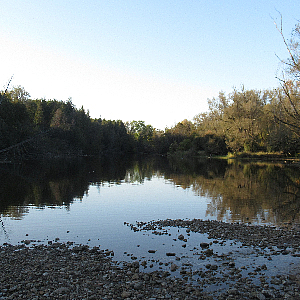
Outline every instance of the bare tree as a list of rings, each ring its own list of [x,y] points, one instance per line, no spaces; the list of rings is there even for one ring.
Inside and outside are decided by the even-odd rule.
[[[274,114],[275,120],[284,124],[290,128],[297,136],[300,136],[300,23],[297,24],[293,30],[291,39],[289,40],[286,39],[283,33],[282,20],[282,16],[280,13],[280,26],[274,21],[276,27],[282,38],[288,53],[288,58],[284,60],[280,59],[284,67],[281,77],[277,77],[283,90],[278,92],[279,108],[280,114]]]

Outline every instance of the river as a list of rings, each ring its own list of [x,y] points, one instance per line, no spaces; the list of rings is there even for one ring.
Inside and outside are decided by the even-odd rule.
[[[50,243],[54,241],[71,242],[110,249],[114,251],[115,260],[123,260],[132,255],[141,256],[151,248],[159,249],[167,245],[166,241],[144,232],[133,232],[126,223],[133,224],[137,221],[147,221],[163,219],[190,219],[217,220],[227,222],[239,222],[263,225],[283,225],[289,223],[299,223],[300,202],[299,198],[300,178],[300,169],[296,166],[279,163],[254,163],[213,159],[181,159],[173,160],[162,157],[128,158],[111,157],[103,159],[92,158],[11,165],[2,164],[0,170],[0,214],[1,218],[0,243],[18,244],[25,241],[32,243]],[[179,247],[169,241],[175,251]]]

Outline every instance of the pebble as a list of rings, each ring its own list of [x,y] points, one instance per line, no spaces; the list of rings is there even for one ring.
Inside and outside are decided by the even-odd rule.
[[[214,241],[209,243],[205,242],[200,242],[200,248],[194,247],[197,251],[192,255],[198,255],[198,260],[203,260],[209,262],[203,265],[202,270],[188,269],[183,264],[179,271],[182,279],[196,281],[196,285],[200,288],[202,297],[210,288],[211,292],[206,294],[207,299],[300,299],[300,275],[299,270],[294,268],[294,273],[290,274],[288,269],[281,269],[282,274],[277,274],[275,278],[271,278],[271,274],[275,274],[266,262],[258,265],[259,260],[255,263],[250,263],[250,258],[256,258],[263,257],[267,261],[280,261],[279,255],[294,257],[300,257],[300,226],[291,224],[282,227],[254,225],[250,223],[227,223],[218,221],[194,219],[190,220],[175,219],[177,220],[166,219],[166,220],[153,221],[140,223],[138,230],[143,231],[151,230],[154,234],[158,234],[159,230],[164,230],[169,227],[184,228],[190,237],[190,232],[205,234]],[[218,252],[214,252],[213,245],[216,244],[222,246],[226,243],[233,247],[239,243],[239,248],[249,249],[249,265],[245,265],[237,266],[234,260],[236,255],[231,250],[226,254],[218,254]],[[179,234],[177,240],[185,241],[184,234]],[[176,256],[176,261],[185,258],[181,254],[181,257]],[[231,286],[227,293],[223,286]],[[175,268],[170,268],[171,272],[175,272]],[[166,256],[171,256],[169,252]],[[192,279],[197,276],[197,280]],[[211,288],[213,283],[214,289]],[[215,260],[217,264],[213,263]],[[184,289],[188,291],[191,289]]]
[[[264,263],[250,270],[240,268],[228,255],[219,256],[212,251],[210,244],[200,247],[206,256],[211,255],[211,260],[217,260],[221,263],[204,263],[204,268],[192,271],[192,264],[185,263],[180,267],[171,260],[182,262],[174,252],[165,253],[171,261],[165,265],[171,273],[163,270],[141,271],[141,266],[148,266],[146,261],[137,261],[135,256],[130,262],[119,262],[113,261],[113,251],[107,249],[103,251],[96,247],[91,248],[86,245],[72,245],[72,243],[62,243],[57,240],[45,245],[37,245],[31,242],[18,245],[3,244],[0,248],[0,299],[6,300],[13,299],[131,299],[223,299],[300,299],[300,274],[276,274],[267,282],[268,278],[261,273],[268,270],[268,266]],[[190,232],[207,233],[210,238],[221,242],[230,240],[239,241],[246,245],[263,249],[270,247],[284,251],[272,251],[278,260],[279,256],[298,255],[300,250],[300,236],[299,229],[291,228],[280,228],[239,224],[230,224],[214,221],[204,221],[196,220],[166,220],[147,223],[141,222],[135,226],[136,230],[153,230],[158,232],[159,228],[170,227],[186,228]],[[253,276],[246,273],[256,270],[259,280],[255,282]],[[218,290],[209,290],[212,285],[220,286]],[[193,280],[193,276],[198,276],[198,280]]]

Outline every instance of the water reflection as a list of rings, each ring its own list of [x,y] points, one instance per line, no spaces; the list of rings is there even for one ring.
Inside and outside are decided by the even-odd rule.
[[[299,211],[300,207],[299,190],[299,186],[297,183],[300,177],[300,173],[298,168],[286,167],[274,164],[245,164],[235,163],[228,168],[223,180],[220,181],[216,180],[216,186],[222,196],[221,202],[217,197],[214,197],[209,209],[216,211],[218,216],[222,217],[226,210],[230,209],[233,220],[242,220],[242,221],[259,219],[268,223],[279,223],[291,221],[299,221]]]
[[[104,159],[84,159],[46,163],[17,165],[13,166],[7,165],[0,166],[0,213],[4,216],[9,216],[16,219],[21,219],[27,212],[29,204],[41,208],[63,206],[67,208],[71,205],[75,198],[80,199],[89,192],[90,185],[97,185],[100,189],[102,184],[142,184],[146,181],[150,181],[154,177],[161,177],[175,185],[185,189],[190,189],[195,195],[208,197],[210,201],[207,206],[206,216],[208,218],[213,216],[220,220],[280,224],[284,222],[300,222],[300,169],[297,167],[266,163],[245,163],[234,161],[230,163],[224,160],[208,159],[170,160],[160,157],[151,157],[138,159],[113,157]]]
[[[100,185],[104,182],[121,182],[125,177],[128,166],[128,160],[106,159],[101,160],[97,159],[82,159],[72,160],[61,160],[48,162],[30,163],[15,165],[0,165],[0,212],[4,215],[19,219],[26,213],[26,206],[31,205],[41,208],[46,207],[64,206],[68,208],[75,198],[81,198],[88,193],[90,184]]]
[[[184,166],[181,173],[177,168],[177,175],[169,175],[174,183],[183,187],[191,187],[195,194],[202,196],[208,196],[211,200],[207,209],[207,216],[216,216],[218,220],[250,222],[278,224],[286,222],[300,222],[300,170],[298,166],[285,166],[281,164],[267,163],[245,163],[234,161],[230,163],[219,160],[209,160],[205,162],[197,161],[194,163],[193,171],[188,174],[187,170],[192,162],[187,162]]]

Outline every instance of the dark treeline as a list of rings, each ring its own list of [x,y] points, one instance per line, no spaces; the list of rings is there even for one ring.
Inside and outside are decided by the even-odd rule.
[[[209,111],[195,116],[193,121],[185,120],[163,131],[157,130],[143,121],[133,121],[125,123],[119,120],[115,121],[90,118],[89,113],[82,108],[78,109],[73,105],[71,100],[63,101],[38,99],[32,100],[27,97],[19,96],[26,91],[21,87],[15,87],[12,91],[0,94],[0,150],[27,141],[22,147],[21,152],[46,156],[77,155],[98,155],[116,153],[156,153],[164,155],[168,153],[175,153],[195,155],[225,155],[229,152],[240,152],[245,151],[256,152],[260,151],[269,152],[279,152],[289,155],[294,155],[300,152],[300,142],[297,128],[284,123],[290,123],[295,120],[291,112],[285,108],[291,105],[283,88],[262,91],[254,90],[235,90],[227,96],[221,91],[219,97],[209,100]],[[298,100],[299,98],[299,86],[289,82],[289,92]],[[298,106],[300,102],[293,101]]]
[[[218,97],[208,100],[209,108],[208,112],[199,114],[194,117],[193,121],[185,120],[163,131],[156,129],[142,121],[125,122],[118,120],[93,119],[89,116],[89,112],[82,107],[78,109],[73,105],[71,99],[64,101],[38,99],[32,100],[23,87],[18,86],[9,91],[0,92],[0,155],[31,156],[98,155],[117,153],[155,153],[164,155],[175,153],[195,155],[224,155],[230,152],[277,152],[287,155],[297,155],[300,151],[300,23],[295,27],[291,40],[287,41],[280,30],[284,43],[288,50],[289,58],[282,61],[283,67],[282,77],[278,79],[280,84],[277,89],[267,90],[248,90],[243,87],[239,90],[235,89],[227,95],[221,91]]]
[[[8,91],[0,93],[0,157],[3,152],[8,156],[20,156],[24,158],[73,156],[84,155],[99,155],[117,153],[127,154],[132,153],[149,153],[166,154],[181,150],[184,151],[192,149],[194,154],[200,151],[211,154],[226,153],[226,145],[222,139],[212,134],[199,135],[195,126],[189,121],[184,121],[171,128],[164,131],[157,130],[150,125],[146,125],[144,121],[137,121],[125,122],[118,120],[93,119],[89,116],[89,112],[82,107],[78,109],[73,105],[71,99],[65,101],[38,99],[32,100],[23,87],[17,86]]]
[[[92,119],[84,108],[76,109],[71,100],[63,101],[38,99],[34,100],[29,99],[29,94],[21,87],[19,86],[12,89],[12,91],[0,94],[0,149],[5,149],[11,146],[20,144],[18,151],[22,154],[26,153],[37,154],[45,156],[78,155],[97,155],[118,152],[131,152],[133,148],[132,138],[127,132],[125,125],[122,121],[114,121],[102,119]]]

